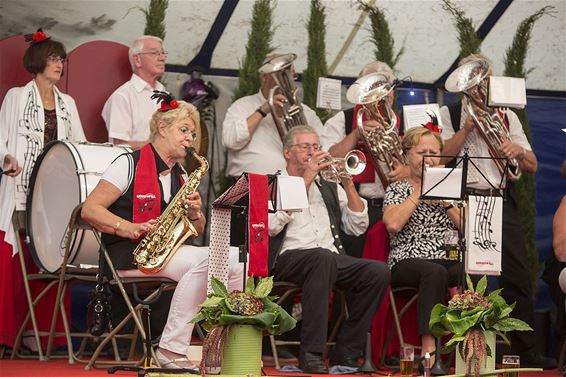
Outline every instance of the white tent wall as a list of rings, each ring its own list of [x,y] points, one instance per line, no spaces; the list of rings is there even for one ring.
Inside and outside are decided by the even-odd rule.
[[[143,32],[145,25],[144,15],[137,7],[147,7],[148,1],[96,0],[3,0],[0,4],[0,37],[31,32],[43,25],[50,35],[64,42],[69,50],[89,40],[105,39],[128,44]],[[457,57],[459,48],[452,16],[442,9],[441,0],[381,0],[376,3],[385,11],[394,37],[396,50],[405,45],[405,51],[397,67],[400,76],[410,75],[415,82],[433,83],[447,70]],[[545,16],[534,25],[526,63],[526,68],[535,68],[527,79],[527,88],[532,89],[566,91],[566,2],[562,0],[515,0],[509,6],[486,37],[482,45],[482,51],[493,59],[496,74],[502,72],[505,49],[510,45],[518,25],[525,18],[546,5],[555,6],[555,17]],[[165,47],[169,51],[168,64],[185,65],[193,59],[200,49],[224,1],[214,0],[170,0],[167,12]],[[278,50],[298,53],[297,66],[299,73],[306,68],[306,52],[307,44],[306,21],[309,15],[310,0],[279,0],[274,11],[275,34],[273,44]],[[211,67],[221,69],[237,69],[244,54],[254,0],[240,0],[237,5],[213,53]],[[327,19],[327,60],[329,64],[333,61],[361,13],[353,0],[325,1]],[[334,73],[339,76],[355,77],[361,66],[373,59],[373,46],[370,40],[369,21],[367,18]],[[499,0],[453,0],[473,21],[477,28],[498,4]]]

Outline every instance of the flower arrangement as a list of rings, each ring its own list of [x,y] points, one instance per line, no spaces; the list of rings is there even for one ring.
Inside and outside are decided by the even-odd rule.
[[[213,291],[201,305],[201,309],[197,315],[191,322],[202,322],[202,326],[208,333],[203,343],[203,356],[200,367],[202,372],[207,367],[217,367],[221,363],[224,345],[231,325],[251,325],[263,331],[273,335],[279,335],[294,328],[296,324],[295,319],[276,303],[277,296],[270,296],[273,285],[273,277],[261,278],[256,287],[253,277],[248,278],[244,292],[236,290],[229,293],[224,284],[213,276],[211,282]]]
[[[495,290],[485,297],[487,286],[487,279],[484,275],[478,283],[475,289],[470,277],[466,275],[467,289],[463,293],[455,295],[449,302],[447,306],[438,303],[432,310],[429,324],[432,332],[437,337],[452,334],[452,336],[445,346],[442,352],[449,352],[456,347],[462,359],[466,361],[466,374],[471,375],[474,366],[474,376],[479,376],[481,365],[485,363],[488,356],[495,352],[486,343],[484,331],[491,331],[498,335],[508,344],[510,343],[504,332],[509,331],[532,331],[531,327],[524,321],[509,317],[516,303],[508,305],[500,294],[502,289]]]

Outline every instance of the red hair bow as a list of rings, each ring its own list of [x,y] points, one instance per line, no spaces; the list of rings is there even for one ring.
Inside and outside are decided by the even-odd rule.
[[[154,90],[151,99],[156,99],[158,104],[159,103],[160,103],[160,107],[157,111],[164,112],[173,109],[177,108],[179,105],[178,101],[174,99],[172,95],[171,94],[164,91],[162,91]]]
[[[44,32],[40,31],[38,31],[33,34],[33,40],[37,43],[42,41],[46,39],[47,38]]]
[[[427,114],[431,119],[432,120],[426,123],[421,125],[426,128],[435,133],[439,133],[440,129],[438,123],[438,119],[436,115],[431,111],[427,111]]]

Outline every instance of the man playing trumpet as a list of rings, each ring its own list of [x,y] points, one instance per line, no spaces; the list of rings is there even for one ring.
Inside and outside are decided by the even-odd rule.
[[[506,192],[503,207],[502,261],[502,273],[498,280],[504,297],[508,303],[517,302],[513,312],[513,316],[526,322],[534,329],[534,315],[533,296],[525,243],[521,227],[516,190],[514,182],[521,172],[534,173],[537,169],[537,159],[526,137],[521,124],[515,112],[487,107],[486,91],[480,88],[492,73],[490,61],[482,55],[473,54],[461,60],[459,65],[472,64],[476,66],[471,73],[479,72],[478,67],[487,67],[484,80],[468,90],[460,103],[453,107],[443,106],[440,111],[443,127],[442,137],[446,140],[443,154],[448,156],[461,154],[466,150],[470,157],[489,157],[494,150],[500,156],[516,163],[520,171],[511,176],[502,177],[506,172],[496,165],[495,160],[485,159],[473,159],[474,163],[485,177],[470,163],[467,179],[468,195],[491,196],[493,191],[489,181],[497,187],[501,181]],[[538,354],[535,349],[535,337],[526,332],[513,332],[511,336],[512,352],[521,356],[521,366],[551,368],[556,367],[556,361]],[[488,145],[477,122],[485,123],[490,116],[499,116],[508,135],[503,138],[499,145]],[[472,108],[473,116],[467,110]]]
[[[360,235],[367,229],[368,221],[366,202],[360,198],[350,177],[345,175],[341,178],[343,187],[320,178],[319,174],[333,163],[327,151],[321,151],[318,136],[312,127],[296,126],[287,133],[284,142],[283,155],[287,163],[286,174],[303,177],[308,195],[309,207],[301,212],[291,213],[280,211],[269,215],[269,247],[270,259],[275,261],[270,268],[276,280],[292,282],[302,287],[302,321],[299,365],[304,373],[328,373],[322,354],[326,344],[328,325],[328,302],[333,288],[337,287],[345,291],[349,315],[338,332],[336,344],[330,357],[330,364],[351,368],[351,372],[360,371],[358,363],[372,319],[384,296],[390,279],[390,272],[385,263],[346,256],[338,232],[341,227],[347,234]]]

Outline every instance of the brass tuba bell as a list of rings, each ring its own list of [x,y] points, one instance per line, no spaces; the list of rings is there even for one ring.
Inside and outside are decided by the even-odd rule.
[[[446,81],[445,86],[448,91],[456,93],[462,92],[465,97],[462,104],[466,112],[471,116],[475,123],[480,136],[485,142],[492,157],[496,158],[494,161],[500,173],[505,174],[512,180],[517,180],[521,177],[521,172],[518,161],[515,158],[506,160],[500,148],[503,141],[510,139],[509,132],[500,113],[498,108],[487,106],[488,94],[488,81],[490,70],[489,63],[483,59],[477,59],[464,64],[459,67],[450,74]]]
[[[360,134],[372,160],[379,178],[385,189],[389,183],[388,174],[395,169],[395,160],[406,165],[406,158],[403,153],[401,143],[396,126],[397,116],[388,102],[387,97],[395,88],[395,84],[391,84],[386,76],[376,73],[371,73],[360,78],[347,90],[347,98],[351,103],[362,106],[357,115],[357,124]],[[378,122],[379,126],[372,130],[367,130],[364,126],[364,116]]]
[[[268,102],[272,116],[281,140],[283,140],[289,129],[298,125],[307,125],[302,106],[297,97],[298,90],[295,85],[295,80],[292,71],[293,62],[296,58],[296,54],[291,53],[282,55],[276,55],[264,63],[258,71],[262,74],[269,74],[276,83],[271,89],[268,98]],[[275,109],[274,102],[274,95],[281,94],[285,96],[285,102],[280,110],[282,113],[278,114],[279,109]]]

